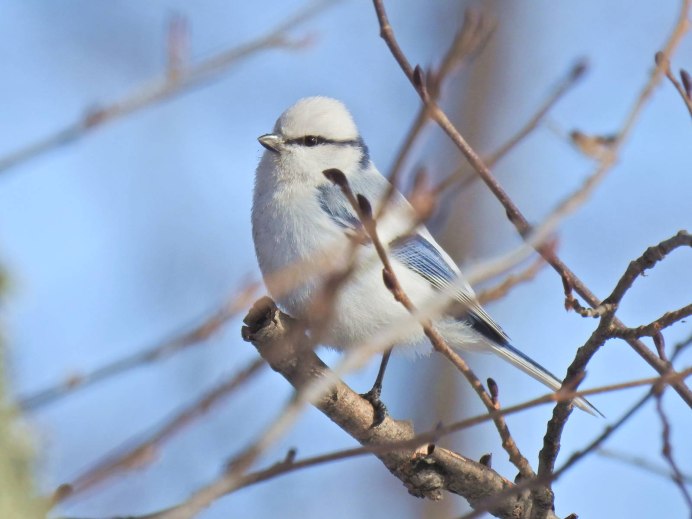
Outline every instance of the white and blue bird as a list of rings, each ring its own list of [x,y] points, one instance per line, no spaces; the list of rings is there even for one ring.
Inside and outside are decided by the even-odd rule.
[[[353,192],[365,196],[376,209],[390,185],[371,161],[368,150],[349,111],[339,100],[317,96],[299,100],[279,117],[272,133],[257,138],[265,150],[257,168],[252,211],[252,231],[259,265],[270,293],[280,307],[292,317],[309,321],[312,301],[324,280],[315,266],[315,258],[326,253],[346,261],[361,224],[357,214],[339,187],[328,180],[322,172],[336,168],[344,174]],[[470,285],[464,281],[458,267],[423,225],[416,225],[414,209],[396,190],[383,217],[377,220],[378,235],[387,248],[393,269],[404,291],[416,307],[422,307],[445,290],[455,286],[454,297],[462,312],[437,318],[433,323],[451,347],[494,353],[552,389],[559,390],[562,381],[511,344],[508,337],[480,305]],[[406,317],[409,313],[392,295],[382,281],[382,265],[371,243],[364,241],[359,246],[355,269],[339,289],[329,323],[320,333],[321,343],[344,351],[365,343],[377,333]],[[427,344],[422,327],[408,327],[395,341],[397,348],[415,348]],[[368,398],[382,410],[379,394],[388,354],[385,354],[378,379]],[[278,273],[290,270],[301,282],[289,289]],[[593,415],[595,409],[584,399],[575,399],[574,404]]]

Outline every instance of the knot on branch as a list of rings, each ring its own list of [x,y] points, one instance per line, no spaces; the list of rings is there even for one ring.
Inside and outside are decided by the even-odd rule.
[[[242,338],[247,342],[251,342],[262,356],[276,372],[295,371],[298,367],[305,348],[300,347],[308,342],[305,333],[305,328],[292,318],[280,311],[272,299],[265,296],[255,302],[244,319],[245,326],[241,329]]]
[[[443,491],[445,488],[445,477],[443,469],[439,464],[437,464],[432,456],[426,456],[412,460],[411,471],[404,483],[409,493],[414,497],[427,498],[433,500],[441,500],[443,497]]]

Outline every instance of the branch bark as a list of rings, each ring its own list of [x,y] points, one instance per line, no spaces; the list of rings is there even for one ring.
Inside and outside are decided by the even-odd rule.
[[[493,497],[512,487],[513,483],[488,467],[448,450],[428,443],[416,448],[395,448],[386,452],[378,450],[375,454],[393,475],[402,481],[411,495],[436,500],[442,499],[444,490],[464,497],[474,509],[481,503],[493,502],[489,513],[501,518],[525,517],[527,501],[513,497],[496,502]],[[279,311],[271,300],[264,298],[258,302],[245,319],[247,326],[243,328],[243,337],[252,343],[269,365],[297,389],[333,374],[311,349],[304,347],[308,340],[298,329],[298,325],[293,319]],[[370,428],[374,418],[372,405],[342,382],[338,381],[312,404],[362,445],[384,445],[412,440],[415,435],[412,424],[387,417],[378,427]]]

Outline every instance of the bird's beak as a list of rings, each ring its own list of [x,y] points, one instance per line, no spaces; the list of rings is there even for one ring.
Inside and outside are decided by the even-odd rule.
[[[280,147],[282,140],[280,136],[273,134],[266,134],[259,137],[258,140],[261,145],[268,150],[277,153],[280,151]]]

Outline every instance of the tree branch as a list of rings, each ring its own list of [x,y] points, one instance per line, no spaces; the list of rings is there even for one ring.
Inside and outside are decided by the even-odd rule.
[[[75,497],[96,486],[126,471],[142,468],[154,460],[157,452],[164,444],[183,429],[208,412],[223,399],[227,397],[254,375],[264,364],[263,359],[258,359],[247,366],[191,403],[179,410],[167,419],[152,432],[134,442],[104,458],[75,478],[71,483],[62,485],[55,491],[52,500],[54,504]]]
[[[568,369],[564,384],[576,385],[584,378],[586,366],[598,349],[609,339],[618,336],[617,331],[623,329],[615,324],[615,313],[622,299],[638,277],[653,267],[675,249],[684,246],[692,246],[692,236],[683,230],[674,236],[648,248],[640,257],[630,263],[611,293],[599,307],[603,309],[597,313],[600,318],[598,326],[583,346],[579,348],[575,357]],[[566,404],[559,403],[554,407],[553,415],[548,424],[542,448],[539,455],[538,478],[549,482],[549,475],[553,472],[555,463],[559,451],[561,437],[571,410]],[[552,504],[552,497],[540,496],[539,489],[535,489],[534,494],[543,505],[534,508],[535,519],[543,517],[538,510],[547,510]],[[672,365],[668,362],[660,359],[667,367],[667,372],[673,372]],[[543,490],[546,494],[552,493],[548,483]],[[570,301],[569,286],[566,282],[567,301]],[[672,316],[679,317],[678,312],[672,312]],[[657,327],[655,333],[659,332],[661,328]],[[667,320],[668,313],[662,317]]]
[[[21,163],[28,161],[56,148],[72,143],[99,127],[137,111],[182,93],[194,86],[218,76],[224,72],[232,65],[263,50],[279,48],[295,49],[306,45],[307,40],[291,40],[287,35],[288,31],[302,24],[336,2],[338,0],[317,0],[298,12],[265,35],[239,46],[220,53],[204,61],[172,74],[168,73],[163,76],[135,89],[121,99],[105,106],[87,111],[82,117],[52,134],[0,158],[0,174]]]
[[[400,479],[412,495],[436,500],[442,498],[442,489],[465,497],[472,506],[513,485],[509,481],[483,465],[440,447],[430,448],[424,444],[421,449],[408,448],[375,453],[393,475]],[[295,321],[279,311],[273,303],[262,312],[255,312],[254,316],[246,318],[247,327],[244,333],[274,370],[279,373],[298,389],[317,380],[327,377],[331,380],[333,375],[312,351],[296,346],[288,346],[286,339],[293,336]],[[386,417],[383,423],[375,428],[370,427],[374,418],[372,405],[339,380],[313,404],[337,425],[363,445],[382,445],[414,439],[415,435],[411,424]],[[521,502],[511,499],[499,503],[490,510],[495,517],[520,518],[523,513]]]
[[[354,195],[344,174],[340,170],[332,169],[322,172],[333,182],[339,186],[357,214],[383,265],[383,280],[385,285],[393,295],[394,299],[405,307],[413,316],[417,311],[412,302],[399,283],[398,278],[392,266],[385,247],[379,238],[377,230],[377,222],[373,217],[371,205],[367,198],[360,194]],[[447,343],[440,333],[435,329],[429,318],[420,322],[426,336],[432,344],[434,349],[446,357],[462,373],[489,411],[495,410],[497,406],[488,393],[478,378],[468,365]],[[509,430],[504,419],[501,415],[496,415],[493,420],[502,441],[502,445],[508,455],[510,460],[517,468],[523,477],[530,478],[536,476],[528,461],[521,453]]]
[[[380,33],[395,59],[428,109],[431,116],[459,149],[505,209],[508,218],[524,239],[529,239],[534,231],[532,227],[508,194],[493,175],[485,163],[454,126],[440,107],[429,95],[423,71],[420,67],[412,67],[397,42],[387,16],[382,0],[373,0],[374,5],[380,27]],[[594,172],[576,192],[561,203],[544,223],[541,230],[545,232],[554,228],[558,221],[584,202],[614,164],[619,151],[633,127],[647,101],[663,76],[661,69],[657,67],[642,90],[611,147],[609,152]],[[590,290],[557,256],[552,250],[539,241],[535,248],[558,273],[594,308],[602,303]],[[683,0],[679,17],[663,52],[669,57],[679,44],[689,25],[687,18],[692,0]],[[650,351],[645,344],[635,338],[626,340],[641,357],[662,375],[670,368],[667,364]],[[675,390],[690,407],[692,407],[692,392],[688,386],[681,382],[675,385]],[[622,325],[616,319],[615,324]]]
[[[25,411],[35,411],[77,391],[81,390],[133,369],[165,359],[189,347],[204,341],[214,334],[230,319],[243,309],[247,308],[256,292],[258,284],[254,283],[243,289],[199,324],[179,335],[143,350],[123,357],[100,367],[92,371],[71,376],[67,380],[18,399],[18,406]]]

